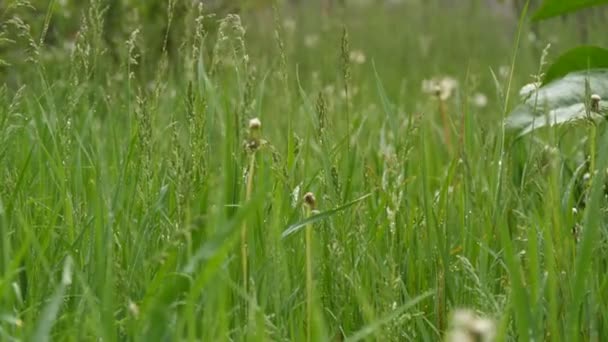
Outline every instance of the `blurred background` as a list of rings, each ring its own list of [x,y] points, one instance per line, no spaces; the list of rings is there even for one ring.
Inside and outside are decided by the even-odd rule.
[[[143,80],[154,78],[159,58],[166,52],[173,75],[187,77],[183,57],[196,34],[197,18],[203,18],[205,43],[201,47],[207,62],[211,63],[218,38],[217,31],[222,19],[231,14],[238,14],[243,27],[248,58],[258,70],[276,69],[281,60],[287,61],[289,72],[298,71],[299,81],[306,85],[316,81],[322,86],[334,80],[339,72],[340,40],[344,28],[348,29],[352,62],[363,65],[352,76],[364,78],[373,76],[372,62],[392,95],[413,79],[418,90],[420,80],[439,74],[462,76],[467,72],[483,75],[478,82],[493,84],[490,69],[496,75],[504,74],[511,59],[518,20],[524,6],[525,0],[233,0],[145,0],[101,0],[81,1],[59,0],[1,0],[0,5],[0,81],[16,88],[31,68],[31,60],[37,60],[51,66],[69,58],[76,49],[86,47],[111,58],[96,59],[93,63],[106,75],[126,63],[130,51],[137,55],[138,62],[131,72]],[[526,22],[518,63],[520,69],[516,76],[522,84],[537,70],[542,50],[551,43],[551,56],[581,43],[603,43],[605,35],[606,10],[596,8],[568,17],[556,18],[537,26]],[[530,0],[531,11],[539,6],[540,0]],[[277,45],[275,32],[279,32],[282,46]],[[66,72],[55,67],[57,73]],[[88,44],[78,44],[79,39]]]

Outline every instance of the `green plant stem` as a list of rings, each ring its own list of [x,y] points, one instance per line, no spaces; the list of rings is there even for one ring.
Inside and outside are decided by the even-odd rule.
[[[596,168],[596,156],[597,146],[596,148],[597,140],[597,126],[594,122],[593,124],[592,122],[589,134],[590,140],[589,146],[590,152],[589,150],[590,156],[590,163],[589,167],[590,171],[590,175],[594,175]]]
[[[451,155],[452,149],[449,122],[447,114],[446,105],[444,101],[440,97],[439,100],[439,111],[442,119],[443,127],[443,132],[445,144],[446,144]]]
[[[312,224],[310,223],[306,225],[305,241],[306,247],[306,297],[307,328],[307,342],[310,342],[312,339],[312,312],[313,290],[312,260]],[[306,212],[306,216],[309,217],[311,216],[311,208],[307,206]]]
[[[243,288],[247,293],[248,287],[248,247],[247,242],[248,238],[247,229],[247,224],[248,223],[244,222],[241,231],[241,258],[243,282]],[[255,166],[256,154],[254,150],[250,157],[249,166],[247,175],[246,194],[245,201],[246,203],[250,201],[253,190],[253,183]]]

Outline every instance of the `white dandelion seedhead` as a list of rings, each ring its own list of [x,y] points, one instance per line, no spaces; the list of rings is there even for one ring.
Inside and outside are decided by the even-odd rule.
[[[478,92],[479,93],[474,94],[473,99],[473,103],[476,107],[481,108],[482,108],[486,107],[488,103],[488,99],[486,95],[482,93]]]
[[[249,134],[248,138],[244,141],[244,145],[248,151],[253,152],[259,149],[265,142],[261,137],[261,122],[259,118],[256,117],[249,120]]]
[[[441,100],[444,101],[450,98],[454,92],[458,87],[458,81],[450,76],[446,76],[439,78],[438,77],[423,80],[422,85],[422,91],[425,93],[436,96]]]
[[[488,342],[494,342],[496,335],[496,329],[495,322],[489,318],[479,316],[472,311],[467,309],[461,309],[455,311],[452,315],[448,332],[446,338],[446,342],[471,342],[475,341]]]
[[[261,123],[260,119],[256,117],[249,120],[249,129],[253,131],[259,130],[261,127]]]

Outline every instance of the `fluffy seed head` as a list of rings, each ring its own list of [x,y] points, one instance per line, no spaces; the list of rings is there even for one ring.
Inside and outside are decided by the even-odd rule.
[[[316,206],[316,199],[313,193],[311,192],[307,192],[304,196],[303,198],[306,205],[312,209],[314,209]]]
[[[464,310],[460,309],[453,313],[450,322],[450,326],[447,333],[446,340],[448,342],[466,342],[473,341],[490,342],[495,340],[496,332],[495,322],[489,318],[485,317],[480,317],[470,310]]]
[[[253,131],[258,130],[261,128],[261,121],[257,117],[249,120],[249,129]]]
[[[249,152],[254,152],[263,144],[263,140],[261,138],[261,123],[260,119],[256,117],[249,120],[249,137],[245,140],[244,144]]]

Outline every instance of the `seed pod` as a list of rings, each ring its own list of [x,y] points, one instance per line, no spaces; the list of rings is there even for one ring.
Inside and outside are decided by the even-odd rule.
[[[599,112],[599,106],[601,99],[601,98],[598,94],[594,94],[592,95],[591,96],[591,110],[595,112]]]
[[[311,192],[307,192],[303,197],[305,205],[306,205],[311,209],[315,209],[316,205],[316,199],[313,193]]]

